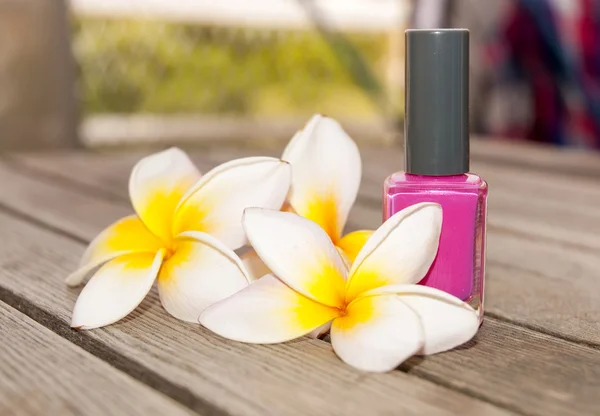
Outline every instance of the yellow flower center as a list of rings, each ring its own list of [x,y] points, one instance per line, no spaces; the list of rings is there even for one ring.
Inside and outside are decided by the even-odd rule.
[[[339,318],[344,317],[348,314],[347,307],[348,306],[346,302],[342,307],[338,307],[337,309],[339,310]]]
[[[310,197],[306,205],[302,210],[305,217],[317,223],[324,229],[331,239],[335,246],[340,238],[341,230],[338,229],[338,215],[337,202],[333,195]]]
[[[165,254],[163,260],[164,261],[166,261],[174,255],[176,250],[174,249],[176,248],[166,247],[165,248]]]

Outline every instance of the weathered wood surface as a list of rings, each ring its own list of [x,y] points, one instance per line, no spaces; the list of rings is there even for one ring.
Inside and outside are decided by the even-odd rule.
[[[163,310],[155,293],[148,297],[134,313],[120,323],[97,331],[73,332],[68,328],[69,318],[78,290],[65,288],[63,281],[67,273],[75,267],[84,247],[80,241],[0,212],[0,228],[6,241],[0,249],[0,288],[3,300],[30,315],[40,316],[56,332],[111,363],[198,411],[220,410],[225,414],[254,415],[270,414],[279,415],[329,414],[336,415],[361,414],[366,407],[379,415],[397,411],[416,415],[421,411],[450,415],[460,410],[470,414],[506,414],[488,404],[402,372],[373,376],[354,371],[339,361],[330,350],[330,346],[320,341],[308,340],[273,346],[260,346],[232,343],[211,335],[199,326],[183,323],[171,317]],[[89,196],[51,190],[49,194],[43,194],[45,187],[28,186],[18,186],[11,191],[28,189],[41,199],[27,199],[29,208],[38,207],[42,199],[52,197],[64,204],[63,214],[66,219],[75,208],[87,207],[89,217],[111,222],[111,218],[102,213],[102,203],[95,210],[92,203],[81,203]],[[80,195],[80,200],[70,199],[69,195]],[[10,182],[17,184],[16,176]]]
[[[485,325],[471,345],[444,354],[410,361],[397,371],[383,375],[363,375],[341,364],[324,342],[307,340],[276,346],[252,346],[233,343],[214,337],[198,326],[178,322],[163,311],[153,293],[131,317],[101,330],[77,333],[67,327],[70,312],[78,291],[65,288],[61,280],[72,270],[87,241],[111,221],[130,212],[126,186],[128,173],[140,154],[95,155],[82,153],[60,153],[49,155],[12,155],[0,163],[0,228],[4,242],[0,248],[0,298],[72,342],[195,411],[229,414],[518,414],[537,415],[596,414],[600,406],[600,286],[600,209],[600,185],[596,179],[600,156],[571,152],[564,158],[555,150],[526,148],[515,157],[511,146],[479,144],[474,151],[473,169],[488,180],[491,190]],[[380,222],[381,181],[388,173],[401,168],[402,160],[399,150],[363,149],[363,187],[349,222],[349,228],[375,228]],[[228,158],[280,152],[280,148],[271,151],[218,149],[192,154],[203,171]]]
[[[79,348],[20,312],[0,302],[0,349],[1,353],[0,370],[0,415],[15,415],[65,415],[107,415],[111,414],[128,415],[193,415],[191,411],[167,397],[113,368],[107,363]]]

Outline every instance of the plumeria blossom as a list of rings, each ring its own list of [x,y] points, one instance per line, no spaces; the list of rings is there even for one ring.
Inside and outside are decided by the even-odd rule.
[[[292,213],[255,209],[246,210],[243,223],[250,242],[272,273],[255,282],[232,296],[208,307],[200,316],[200,323],[221,336],[238,341],[252,343],[280,343],[303,336],[331,321],[331,343],[338,356],[348,364],[365,371],[389,371],[414,354],[432,354],[453,348],[471,339],[478,329],[479,319],[477,312],[460,299],[439,290],[414,284],[424,277],[436,256],[442,221],[441,206],[431,203],[422,203],[404,209],[387,220],[367,241],[349,270],[325,231],[315,223]]]
[[[357,145],[342,128],[339,123],[331,118],[318,114],[312,117],[302,130],[295,134],[283,152],[282,159],[288,161],[292,166],[292,184],[283,210],[296,213],[315,222],[323,228],[348,264],[352,263],[360,250],[372,233],[372,230],[361,230],[342,235],[350,211],[356,199],[361,179],[362,168],[360,155]],[[269,269],[264,265],[254,251],[249,251],[242,256],[245,265],[254,279],[269,273]]]
[[[331,118],[317,114],[292,138],[283,153],[282,159],[287,161],[293,166],[292,183],[288,199],[290,210],[319,224],[342,253],[345,260],[351,263],[373,231],[367,230],[356,231],[343,236],[342,235],[350,211],[356,199],[361,180],[362,168],[360,154],[356,144],[341,127],[339,123]]]
[[[288,163],[276,158],[260,157],[243,158],[224,163],[202,176],[184,152],[175,147],[143,158],[134,168],[130,176],[129,189],[130,198],[136,214],[120,219],[100,233],[85,251],[79,269],[67,278],[67,283],[72,286],[80,284],[88,273],[101,266],[81,292],[74,307],[72,322],[73,327],[88,329],[104,326],[115,322],[132,312],[142,301],[157,280],[160,299],[163,306],[172,316],[185,321],[196,322],[201,311],[209,305],[229,296],[248,285],[250,279],[240,260],[233,251],[248,243],[241,222],[244,209],[250,206],[280,209],[288,193],[291,179],[291,169]]]

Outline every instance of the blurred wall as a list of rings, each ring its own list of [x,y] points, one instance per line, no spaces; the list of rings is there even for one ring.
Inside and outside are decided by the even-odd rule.
[[[66,6],[64,0],[0,0],[0,151],[11,150],[38,150],[51,148],[74,147],[77,143],[77,109],[76,102],[74,65],[69,46],[69,29]]]

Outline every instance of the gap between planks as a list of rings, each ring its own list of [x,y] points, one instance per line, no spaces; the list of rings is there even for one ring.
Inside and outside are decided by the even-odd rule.
[[[117,369],[150,388],[147,394],[154,394],[158,392],[193,411],[200,412],[204,415],[219,416],[229,416],[229,412],[222,411],[202,398],[194,395],[188,390],[170,382],[167,378],[134,360],[124,356],[117,350],[113,348],[107,343],[101,343],[91,337],[84,331],[76,331],[71,329],[67,321],[63,321],[24,297],[16,294],[0,285],[0,302],[10,306],[57,335],[69,345],[68,341],[105,363],[109,367]],[[85,395],[73,396],[77,401]]]
[[[0,332],[4,334],[0,339],[0,372],[4,375],[0,379],[0,414],[18,416],[40,416],[49,414],[98,416],[110,414],[129,415],[162,415],[167,414],[175,416],[192,415],[192,413],[176,402],[112,367],[107,363],[69,342],[22,313],[0,301]]]

